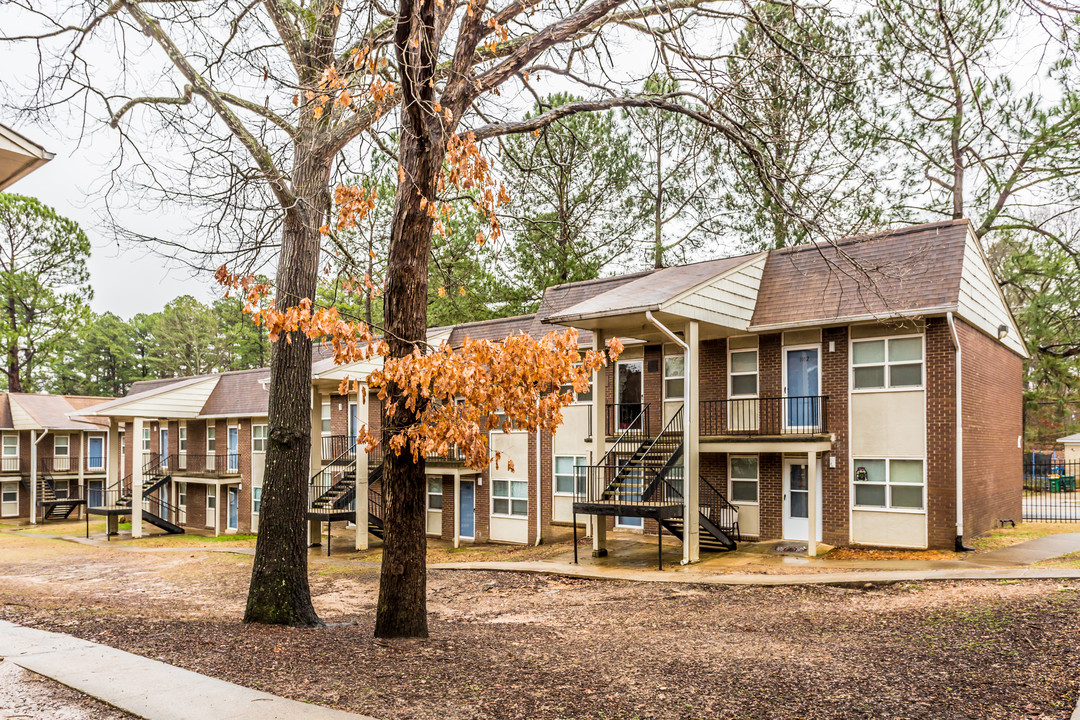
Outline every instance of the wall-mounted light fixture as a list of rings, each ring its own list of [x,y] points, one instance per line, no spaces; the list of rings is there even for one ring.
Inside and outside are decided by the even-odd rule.
[[[1009,330],[1008,326],[1004,324],[1000,324],[997,330],[997,338],[1000,340],[1004,339],[1008,334]]]

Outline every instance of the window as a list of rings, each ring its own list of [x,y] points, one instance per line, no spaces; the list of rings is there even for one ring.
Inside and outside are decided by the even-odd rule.
[[[70,451],[70,437],[66,435],[56,435],[54,438],[54,457],[61,457],[65,458],[69,457]]]
[[[678,355],[664,357],[664,400],[676,400],[684,398],[685,384],[685,355]]]
[[[923,386],[923,340],[921,335],[906,337],[856,341],[852,342],[852,377],[853,389],[917,388]]]
[[[574,470],[576,468],[586,466],[586,456],[554,456],[555,493],[561,495],[575,495],[575,477],[577,478],[576,487],[576,494],[582,496],[586,494],[586,473]],[[581,473],[576,475],[576,471]]]
[[[492,481],[492,513],[498,515],[528,518],[528,480],[498,479]]]
[[[758,350],[736,350],[731,352],[729,356],[729,374],[730,380],[729,397],[735,398],[742,397],[756,397],[758,393]]]
[[[427,510],[441,511],[443,506],[443,488],[442,477],[437,478],[429,478],[427,486]]]
[[[857,459],[853,461],[854,469],[855,506],[907,510],[922,510],[924,506],[924,477],[922,460],[892,459]]]
[[[182,508],[186,508],[187,500],[187,482],[177,482],[178,507]]]
[[[150,452],[151,446],[151,431],[149,427],[144,427],[142,431],[142,448],[143,452]]]
[[[187,449],[187,429],[185,424],[181,424],[178,429],[178,453],[186,453]]]
[[[55,480],[53,490],[56,499],[68,499],[70,489],[68,480]]]
[[[571,382],[561,386],[559,390],[560,394],[571,393],[574,395],[575,403],[592,403],[592,379],[590,378],[589,388],[586,392],[576,393]]]
[[[730,482],[729,495],[731,503],[741,503],[756,504],[759,500],[759,460],[757,455],[752,456],[730,456]]]
[[[15,471],[19,470],[19,436],[16,434],[6,434],[2,436],[2,471]]]
[[[321,432],[323,435],[327,435],[331,434],[331,406],[329,402],[323,402],[321,408]]]
[[[207,454],[213,454],[216,450],[216,428],[214,424],[209,424],[206,429],[207,437]]]
[[[216,509],[216,486],[206,485],[206,505],[208,512]]]
[[[254,487],[253,490],[252,503],[253,501],[253,508],[252,510],[253,514],[259,514],[261,509],[261,505],[262,487]]]
[[[253,452],[262,453],[266,451],[268,432],[268,426],[264,424],[252,426],[252,448]]]

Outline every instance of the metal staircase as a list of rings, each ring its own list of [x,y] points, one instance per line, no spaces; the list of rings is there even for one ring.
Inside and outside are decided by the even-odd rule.
[[[169,534],[184,534],[184,529],[180,524],[180,509],[163,499],[161,491],[171,483],[172,477],[168,462],[164,462],[161,455],[143,465],[142,506],[141,516],[144,520]],[[133,474],[129,474],[102,492],[97,503],[89,503],[86,511],[90,514],[110,516],[124,516],[132,514],[133,492]]]
[[[308,519],[326,522],[354,520],[358,463],[355,442],[342,448],[335,448],[339,453],[311,477],[309,484],[309,505],[307,513]],[[383,500],[381,490],[383,466],[383,454],[380,446],[367,455],[368,483],[368,532],[381,539],[385,535],[383,523]]]

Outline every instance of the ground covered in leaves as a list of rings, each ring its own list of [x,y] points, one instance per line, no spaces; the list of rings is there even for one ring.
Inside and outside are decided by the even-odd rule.
[[[434,570],[429,576],[430,640],[382,642],[372,638],[378,574],[375,568],[313,560],[311,574],[316,606],[328,627],[316,630],[245,626],[240,622],[251,557],[222,552],[136,552],[0,532],[0,617],[101,642],[262,690],[384,718],[980,718],[1068,718],[1080,689],[1080,582],[1058,581],[937,583],[834,587],[757,588],[574,580],[522,574]]]

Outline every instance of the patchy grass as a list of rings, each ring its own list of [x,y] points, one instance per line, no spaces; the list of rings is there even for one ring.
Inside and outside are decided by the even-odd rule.
[[[222,547],[235,547],[254,548],[257,536],[253,534],[233,534],[214,536],[205,536],[185,533],[176,535],[162,534],[155,534],[136,539],[126,538],[115,542],[124,545],[155,548],[189,547],[194,548],[205,546]]]
[[[1015,527],[999,528],[966,543],[980,552],[994,550],[1012,546],[1030,540],[1056,534],[1076,533],[1080,532],[1080,523],[1020,523]]]
[[[892,561],[921,560],[957,560],[962,558],[964,554],[951,551],[933,550],[907,550],[852,547],[839,547],[830,551],[825,557],[830,560],[865,560]]]
[[[543,560],[573,551],[573,542],[558,542],[546,543],[539,546],[502,544],[467,544],[454,549],[448,542],[428,540],[427,563],[472,562],[483,562],[487,561],[506,562]],[[382,547],[377,547],[368,550],[350,554],[349,559],[365,562],[382,562]],[[579,540],[579,546],[584,546],[585,540]]]
[[[1080,569],[1080,551],[1078,551],[1035,563],[1036,566],[1053,568]]]

